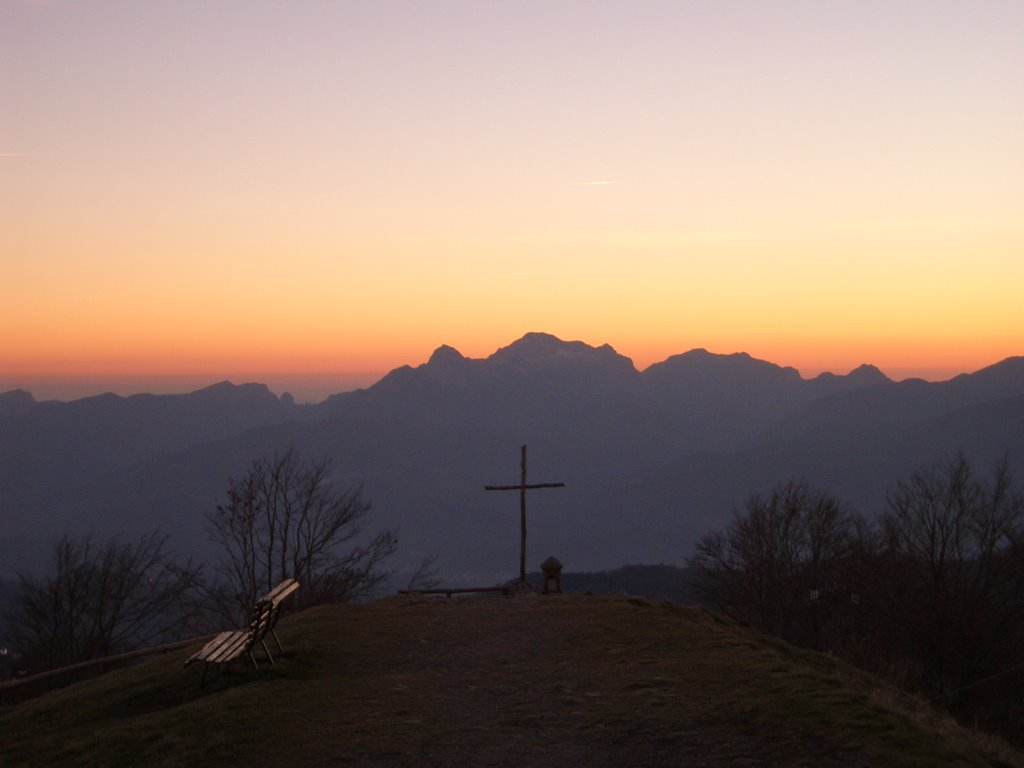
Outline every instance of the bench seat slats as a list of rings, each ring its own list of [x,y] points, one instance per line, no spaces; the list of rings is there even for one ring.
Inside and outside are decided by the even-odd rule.
[[[186,666],[196,661],[205,661],[209,656],[217,651],[224,643],[232,633],[232,631],[223,631],[205,644],[202,649],[191,656],[186,662]]]
[[[249,635],[246,631],[238,630],[230,633],[223,643],[213,650],[206,656],[205,660],[210,663],[225,663],[236,658],[244,652]]]
[[[223,631],[188,660],[187,664],[196,661],[203,661],[209,663],[225,663],[237,657],[243,652],[250,633],[243,630]]]

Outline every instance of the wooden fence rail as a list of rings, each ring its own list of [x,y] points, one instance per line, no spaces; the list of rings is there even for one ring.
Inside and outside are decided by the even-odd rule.
[[[62,684],[69,684],[77,673],[89,670],[100,675],[109,668],[137,658],[166,653],[200,643],[212,637],[210,634],[93,659],[0,683],[0,705],[9,706],[61,685],[53,685],[54,678],[66,676],[70,679]]]

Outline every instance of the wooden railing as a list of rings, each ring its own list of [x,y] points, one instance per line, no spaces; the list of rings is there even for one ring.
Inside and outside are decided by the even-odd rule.
[[[128,661],[149,656],[163,654],[203,642],[214,635],[203,635],[183,640],[87,660],[70,665],[7,681],[0,682],[0,706],[11,706],[47,691],[62,687],[90,675],[81,673],[102,674],[112,668],[118,667]]]

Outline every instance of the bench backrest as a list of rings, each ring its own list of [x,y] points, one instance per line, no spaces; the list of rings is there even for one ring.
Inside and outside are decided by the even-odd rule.
[[[249,637],[246,644],[247,650],[252,648],[256,643],[262,641],[274,628],[279,618],[282,601],[298,589],[299,583],[294,579],[287,579],[279,584],[256,602],[250,615],[249,624]]]
[[[263,596],[258,602],[270,602],[277,605],[299,588],[299,583],[296,579],[292,578],[283,581]]]

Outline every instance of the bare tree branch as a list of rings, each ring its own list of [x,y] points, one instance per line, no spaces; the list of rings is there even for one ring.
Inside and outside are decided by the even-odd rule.
[[[127,651],[180,637],[192,631],[199,612],[192,595],[201,576],[201,568],[190,562],[178,563],[167,549],[167,537],[157,530],[128,543],[115,537],[98,546],[91,536],[76,538],[66,535],[54,541],[52,573],[42,579],[19,574],[19,597],[7,617],[15,644],[30,667],[39,670],[76,663],[91,658]]]
[[[293,605],[300,607],[318,603],[350,600],[367,594],[384,579],[383,563],[395,550],[398,542],[393,532],[386,530],[368,538],[361,536],[361,523],[373,508],[359,487],[342,491],[331,483],[328,460],[304,462],[293,449],[254,461],[242,479],[230,479],[226,502],[206,516],[210,539],[221,546],[225,556],[216,570],[220,580],[206,592],[216,611],[235,620],[245,615],[258,596],[285,578],[295,578],[302,584]]]

